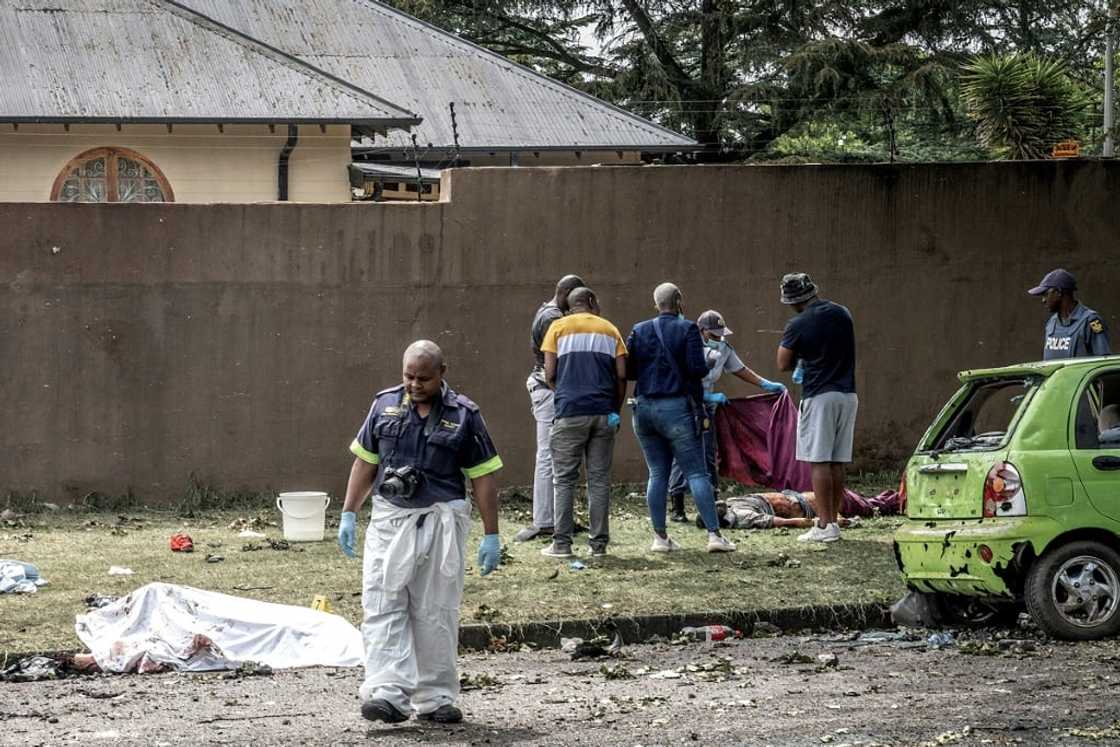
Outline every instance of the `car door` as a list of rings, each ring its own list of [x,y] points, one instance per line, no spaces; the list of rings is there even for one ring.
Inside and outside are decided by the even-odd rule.
[[[1080,390],[1074,412],[1073,432],[1071,436],[1070,450],[1079,478],[1092,505],[1101,514],[1115,520],[1120,520],[1120,427],[1112,428],[1106,427],[1120,418],[1120,365],[1092,371]]]

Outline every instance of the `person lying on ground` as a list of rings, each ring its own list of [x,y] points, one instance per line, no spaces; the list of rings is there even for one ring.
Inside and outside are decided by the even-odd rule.
[[[783,492],[770,491],[731,497],[716,504],[721,527],[746,529],[795,528],[811,527],[817,516],[817,498],[812,491],[802,493],[788,490]],[[897,515],[901,509],[897,493],[889,491],[868,499],[846,490],[840,513],[850,517],[868,517],[878,515]],[[837,518],[840,526],[845,527],[851,525],[851,519],[841,515]],[[703,524],[698,521],[697,526],[703,529]]]

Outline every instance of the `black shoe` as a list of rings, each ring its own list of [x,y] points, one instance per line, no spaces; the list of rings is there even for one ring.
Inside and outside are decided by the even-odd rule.
[[[448,724],[461,722],[463,718],[462,711],[455,706],[450,704],[444,704],[432,712],[418,715],[418,719],[432,722]]]
[[[366,720],[373,721],[379,721],[392,724],[407,721],[410,716],[400,711],[388,701],[381,699],[374,699],[363,703],[361,707],[361,714]]]
[[[673,522],[680,523],[687,523],[689,520],[686,515],[683,511],[678,512],[674,510],[669,516],[669,520]]]

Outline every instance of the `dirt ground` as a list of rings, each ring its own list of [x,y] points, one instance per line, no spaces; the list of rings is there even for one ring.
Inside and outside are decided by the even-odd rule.
[[[361,719],[356,691],[362,674],[357,670],[300,670],[242,679],[224,679],[221,674],[87,677],[31,684],[0,684],[0,745],[122,744],[344,744],[371,741],[381,744],[562,745],[747,744],[803,745],[1116,743],[1120,736],[1120,648],[1115,641],[1087,644],[1034,641],[1024,645],[998,641],[1002,634],[981,635],[980,641],[935,651],[918,642],[860,643],[852,633],[755,639],[722,643],[627,645],[620,659],[574,662],[559,650],[464,655],[459,668],[478,687],[464,691],[461,701],[468,722],[450,728],[412,722],[397,726],[371,725]]]

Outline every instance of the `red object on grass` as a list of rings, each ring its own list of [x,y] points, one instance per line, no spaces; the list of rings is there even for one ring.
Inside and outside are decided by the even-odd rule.
[[[787,392],[734,399],[718,408],[715,420],[720,475],[735,480],[744,485],[779,491],[788,489],[803,493],[812,490],[811,465],[796,459],[798,409]],[[902,497],[898,491],[885,491],[874,497],[864,497],[847,488],[840,509],[841,516],[897,515],[902,509]]]
[[[172,552],[193,552],[194,547],[192,538],[188,535],[184,533],[178,533],[170,537],[170,547]]]

